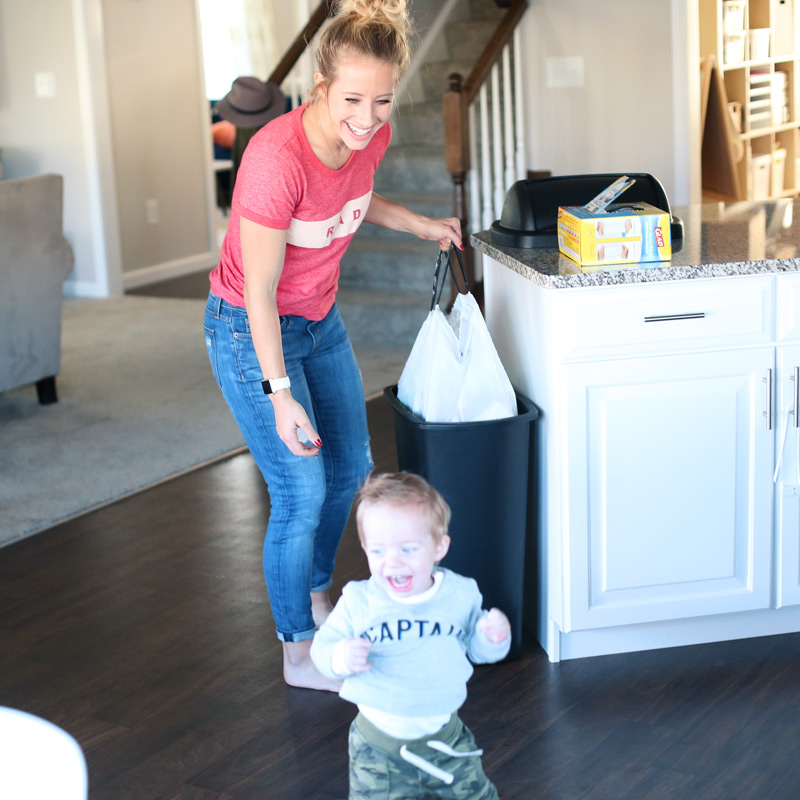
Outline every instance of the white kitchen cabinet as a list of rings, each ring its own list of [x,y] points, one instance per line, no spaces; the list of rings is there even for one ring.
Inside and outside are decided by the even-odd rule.
[[[567,478],[563,488],[567,497],[568,604],[563,623],[565,631],[659,621],[762,608],[770,606],[773,435],[763,414],[767,406],[766,378],[775,365],[773,348],[762,348],[580,363],[565,367]]]
[[[777,347],[777,437],[776,458],[775,509],[776,547],[775,560],[775,590],[774,605],[779,608],[800,604],[800,463],[800,431],[795,424],[797,396],[795,390],[800,374],[800,344]]]
[[[484,261],[487,323],[513,384],[538,405],[535,538],[526,574],[531,597],[525,618],[552,660],[800,631],[800,465],[798,461],[798,428],[788,431],[779,483],[772,482],[788,405],[794,400],[794,366],[800,367],[800,274],[735,274],[731,277],[553,289],[487,257]]]
[[[776,414],[775,529],[776,534],[774,603],[777,608],[800,605],[800,427],[800,344],[800,275],[783,275],[776,278],[777,319],[776,378]]]

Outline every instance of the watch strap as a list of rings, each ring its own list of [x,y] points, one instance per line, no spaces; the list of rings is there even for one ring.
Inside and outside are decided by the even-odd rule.
[[[262,388],[265,394],[269,395],[281,390],[290,388],[291,384],[290,380],[288,376],[285,376],[281,378],[266,379],[261,382]]]

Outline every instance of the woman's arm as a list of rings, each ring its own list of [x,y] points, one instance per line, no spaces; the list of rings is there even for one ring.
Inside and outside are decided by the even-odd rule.
[[[463,250],[460,222],[457,218],[449,218],[433,219],[416,213],[400,205],[389,201],[373,192],[369,207],[363,220],[393,230],[407,232],[426,240],[438,240],[442,249],[449,249],[451,242]]]
[[[281,339],[280,321],[276,299],[278,283],[283,269],[287,232],[266,227],[241,217],[240,234],[244,275],[244,297],[254,346],[264,380],[286,376]],[[296,433],[301,429],[312,443],[319,443],[319,438],[302,406],[292,397],[290,389],[283,389],[269,395],[274,407],[277,433],[293,454],[300,456],[313,456],[319,453],[318,447],[301,444]]]

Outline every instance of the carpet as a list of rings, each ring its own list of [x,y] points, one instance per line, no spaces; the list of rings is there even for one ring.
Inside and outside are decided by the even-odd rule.
[[[100,300],[70,299],[64,302],[62,334],[62,367],[57,382],[59,403],[39,406],[33,385],[0,395],[0,546],[29,535],[245,448],[243,439],[212,377],[202,334],[203,301],[132,296]],[[380,392],[384,386],[397,382],[408,351],[356,347],[367,397]]]

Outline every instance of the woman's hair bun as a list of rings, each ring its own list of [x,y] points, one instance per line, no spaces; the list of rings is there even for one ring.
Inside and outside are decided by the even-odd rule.
[[[337,12],[326,29],[322,32],[316,54],[318,70],[327,82],[333,81],[342,57],[361,54],[397,66],[397,79],[405,72],[410,62],[411,54],[409,39],[411,34],[411,23],[407,10],[407,0],[344,0],[337,6]],[[318,96],[319,87],[315,85],[311,95],[312,100]]]
[[[360,24],[367,24],[371,22],[384,22],[399,31],[406,32],[410,24],[408,20],[407,0],[342,0],[338,10],[338,15],[345,16],[351,15],[361,17]]]

